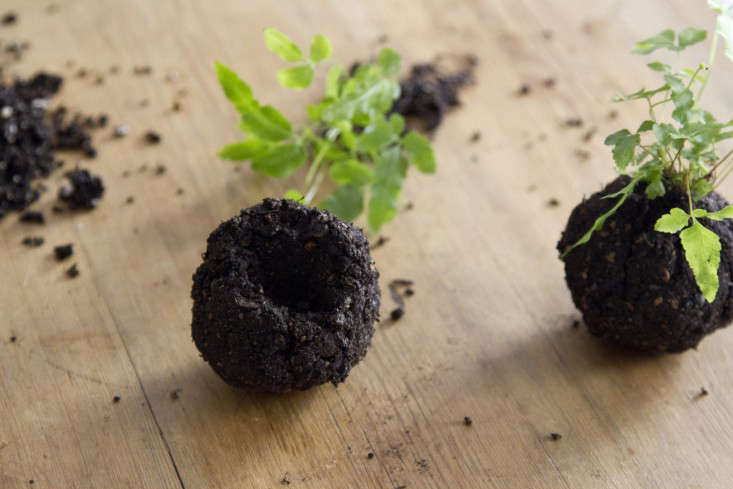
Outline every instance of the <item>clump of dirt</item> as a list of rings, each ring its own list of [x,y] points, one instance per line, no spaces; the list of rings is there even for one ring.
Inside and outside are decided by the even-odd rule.
[[[42,246],[44,244],[45,240],[43,237],[39,236],[27,236],[22,240],[22,244],[25,246],[33,248]]]
[[[192,337],[203,357],[224,381],[234,386],[256,391],[282,392],[301,390],[330,381],[335,384],[344,381],[352,367],[365,355],[374,332],[374,322],[378,319],[379,301],[378,274],[369,253],[368,241],[360,230],[325,211],[307,207],[290,200],[266,199],[260,204],[249,208],[222,224],[210,235],[202,263],[194,274],[192,291],[193,305]]]
[[[645,185],[640,185],[612,217],[607,220],[602,230],[595,233],[589,242],[574,249],[564,257],[566,278],[573,300],[590,332],[607,342],[629,349],[651,352],[679,352],[695,347],[704,336],[729,323],[733,316],[733,223],[728,220],[720,221],[706,220],[705,225],[720,237],[722,248],[719,275],[720,288],[714,301],[709,304],[700,292],[686,258],[678,236],[654,231],[654,223],[673,207],[688,208],[687,195],[670,185],[665,196],[650,200],[644,195]],[[615,200],[602,198],[619,190],[630,181],[627,176],[621,176],[573,209],[557,248],[562,253],[592,227],[594,220],[614,206]],[[713,192],[696,203],[694,207],[714,211],[722,209],[728,202],[718,194]]]
[[[392,110],[408,118],[416,119],[425,131],[434,131],[441,123],[444,115],[449,109],[459,105],[460,101],[458,97],[460,90],[473,81],[473,73],[478,61],[475,56],[470,55],[462,57],[438,58],[435,62],[412,65],[410,75],[400,82],[401,90],[400,96],[395,102]],[[457,66],[449,67],[449,63]]]
[[[391,321],[396,321],[402,318],[405,313],[405,304],[402,292],[400,291],[404,290],[404,296],[410,296],[414,294],[414,290],[410,288],[415,283],[411,280],[405,279],[395,279],[390,282],[388,286],[391,296],[397,307],[391,311],[390,315]]]
[[[57,261],[62,261],[68,258],[73,255],[73,244],[69,243],[70,244],[61,245],[54,247],[54,255]]]
[[[59,199],[67,204],[72,209],[94,209],[104,193],[104,186],[101,178],[92,174],[88,170],[82,169],[78,169],[67,172],[65,175],[70,184],[60,187],[58,195]]]

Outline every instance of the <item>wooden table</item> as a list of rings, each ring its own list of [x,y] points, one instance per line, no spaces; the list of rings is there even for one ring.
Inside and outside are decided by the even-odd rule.
[[[610,151],[601,144],[605,134],[640,120],[643,105],[610,106],[610,96],[657,81],[630,49],[635,41],[669,27],[713,27],[713,16],[700,0],[620,0],[536,2],[525,0],[418,1],[396,0],[266,1],[60,0],[54,13],[42,1],[2,0],[0,10],[18,11],[18,25],[0,28],[0,40],[31,40],[32,48],[12,72],[28,75],[40,67],[69,75],[60,100],[83,111],[107,111],[113,124],[129,124],[130,136],[112,141],[110,128],[97,135],[100,157],[86,164],[105,178],[108,190],[99,208],[89,214],[53,216],[40,232],[47,242],[35,251],[19,245],[23,236],[37,232],[11,216],[0,224],[0,488],[71,488],[320,488],[730,488],[733,474],[733,327],[703,341],[698,351],[655,358],[631,358],[610,352],[572,322],[577,319],[554,247],[572,206],[611,178]],[[403,197],[415,205],[384,230],[390,243],[374,252],[384,286],[398,276],[415,280],[415,293],[401,322],[380,324],[368,355],[344,384],[285,396],[252,395],[228,388],[199,357],[190,337],[190,281],[209,232],[222,220],[267,196],[277,195],[303,175],[270,183],[244,167],[240,173],[214,156],[218,146],[237,139],[236,115],[219,90],[212,69],[218,59],[242,72],[260,96],[295,117],[303,113],[304,98],[272,84],[280,61],[262,47],[262,29],[272,24],[302,43],[320,31],[333,38],[336,57],[346,63],[374,55],[384,34],[410,63],[429,59],[439,52],[478,54],[477,84],[463,94],[465,105],[450,115],[434,139],[440,166],[436,176],[411,175]],[[705,100],[723,118],[733,110],[732,64],[722,57]],[[51,256],[51,246],[73,241],[81,276],[71,281]],[[141,134],[152,127],[164,135],[160,146],[144,145]],[[706,58],[705,46],[682,56],[692,65]],[[562,127],[571,116],[585,121],[581,129]],[[138,65],[151,65],[152,75],[132,75]],[[522,82],[531,84],[528,96],[515,95]],[[591,127],[599,130],[587,144],[582,137]],[[382,316],[394,306],[384,293]],[[482,131],[479,143],[467,143],[474,130]],[[36,206],[50,211],[51,194]],[[168,170],[158,177],[153,169],[160,161]],[[553,89],[542,85],[548,76],[558,80]],[[617,120],[607,118],[612,108],[620,110]],[[96,72],[104,72],[104,83],[95,84]],[[170,110],[174,100],[181,100],[180,112]],[[722,190],[733,197],[730,181]],[[169,393],[181,387],[177,401]]]

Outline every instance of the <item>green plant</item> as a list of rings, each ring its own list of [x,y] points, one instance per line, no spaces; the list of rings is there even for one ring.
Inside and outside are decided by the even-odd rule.
[[[308,106],[306,123],[294,125],[272,106],[262,104],[255,98],[249,85],[239,78],[235,72],[220,63],[215,64],[217,75],[225,94],[241,115],[241,129],[247,134],[243,141],[225,146],[218,154],[222,158],[238,161],[250,161],[255,171],[274,178],[286,177],[305,164],[308,168],[302,190],[288,190],[284,196],[310,205],[327,174],[336,185],[331,195],[321,201],[319,205],[346,220],[353,221],[361,214],[368,198],[367,220],[370,231],[376,232],[396,215],[402,186],[410,163],[423,173],[434,173],[436,164],[430,140],[415,131],[405,131],[405,120],[401,115],[389,112],[401,89],[396,79],[400,67],[400,57],[393,49],[383,48],[374,62],[362,64],[350,73],[336,63],[327,71],[324,97],[318,103]],[[308,88],[313,80],[316,66],[330,58],[332,50],[330,41],[323,35],[316,35],[311,43],[309,57],[305,56],[299,47],[279,31],[269,27],[263,32],[267,47],[285,61],[295,65],[277,72],[277,79],[283,87],[298,90]]]
[[[726,40],[726,54],[733,59],[733,24],[732,7],[710,0],[710,5],[720,13],[716,32],[713,37],[708,64],[701,64],[695,69],[675,70],[668,64],[657,61],[649,62],[648,67],[662,76],[665,82],[657,88],[650,90],[642,89],[632,94],[616,97],[614,101],[644,100],[648,105],[648,118],[642,122],[636,131],[622,129],[608,136],[604,144],[614,147],[612,153],[618,171],[631,177],[629,183],[619,191],[602,198],[618,199],[609,211],[597,218],[589,230],[575,243],[563,251],[562,258],[576,247],[588,242],[595,231],[600,230],[608,218],[615,213],[641,182],[646,184],[645,192],[648,199],[654,199],[663,195],[672,186],[687,194],[689,209],[673,208],[656,222],[654,229],[659,232],[680,233],[680,238],[686,257],[701,291],[708,302],[714,301],[719,286],[718,275],[721,247],[719,237],[701,223],[701,219],[721,220],[733,217],[733,205],[714,213],[695,208],[693,204],[715,189],[733,170],[733,149],[719,158],[717,144],[733,137],[733,120],[721,123],[709,112],[699,108],[698,104],[707,84],[715,57],[719,36]],[[677,52],[707,39],[707,31],[687,27],[678,33],[669,29],[636,44],[633,53],[646,55],[661,49]],[[657,112],[668,106],[671,112],[662,117]]]

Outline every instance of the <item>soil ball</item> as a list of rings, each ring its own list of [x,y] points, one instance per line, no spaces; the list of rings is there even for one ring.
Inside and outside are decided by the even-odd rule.
[[[733,316],[733,222],[703,219],[702,224],[720,236],[722,248],[719,272],[719,289],[715,300],[709,304],[701,293],[685,257],[679,236],[655,231],[654,226],[659,217],[676,207],[688,210],[687,195],[669,185],[664,196],[649,201],[644,193],[645,185],[641,184],[620,208],[588,242],[574,249],[564,257],[567,284],[575,304],[592,334],[623,348],[651,352],[680,352],[696,346],[704,336],[728,324]],[[592,225],[595,220],[614,205],[615,200],[601,197],[619,191],[630,179],[622,175],[602,190],[581,203],[573,210],[558,246],[561,253],[578,240]],[[717,212],[728,204],[722,196],[713,192],[696,203],[695,207]]]
[[[204,358],[224,381],[234,386],[254,391],[283,392],[306,389],[329,381],[335,384],[344,381],[353,366],[366,354],[378,315],[380,297],[377,272],[369,254],[369,242],[360,230],[325,211],[304,206],[291,200],[266,199],[222,224],[210,235],[202,263],[193,276],[193,340]]]

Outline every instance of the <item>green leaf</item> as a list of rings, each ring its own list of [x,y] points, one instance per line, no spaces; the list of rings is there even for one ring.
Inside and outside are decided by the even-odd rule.
[[[292,89],[301,90],[309,87],[313,79],[314,73],[313,67],[307,64],[297,66],[281,70],[277,72],[277,78],[279,82],[283,87]]]
[[[218,155],[220,158],[238,161],[243,161],[248,160],[264,152],[268,146],[268,142],[253,138],[249,138],[249,139],[236,143],[225,146],[219,151]]]
[[[329,211],[346,221],[353,221],[362,213],[364,197],[362,189],[356,186],[350,185],[345,185],[339,187],[328,197],[320,203],[320,207]]]
[[[665,48],[669,49],[674,48],[675,34],[673,30],[667,29],[658,34],[657,35],[642,41],[636,44],[632,52],[636,54],[648,54],[658,49]]]
[[[407,167],[406,162],[402,159],[398,148],[390,148],[381,154],[375,165],[375,180],[371,187],[371,194],[368,212],[368,224],[371,231],[375,233],[387,222],[393,219],[397,212],[400,194]]]
[[[403,116],[395,112],[390,117],[389,122],[392,132],[395,136],[400,136],[404,130],[405,126],[405,120]]]
[[[375,124],[367,126],[359,138],[358,146],[361,151],[368,152],[378,151],[385,145],[391,143],[394,139],[394,137],[391,126],[382,119]]]
[[[655,231],[674,234],[678,232],[689,224],[690,217],[687,212],[679,208],[672,208],[669,213],[662,216],[657,220],[654,226]]]
[[[265,175],[277,178],[285,177],[304,164],[306,160],[306,153],[302,145],[293,143],[281,143],[269,147],[268,150],[252,159],[252,168],[256,171]]]
[[[325,96],[328,98],[333,98],[335,99],[339,97],[340,85],[340,81],[341,77],[344,73],[344,69],[343,66],[337,64],[332,66],[329,70],[327,74],[326,81],[326,85]]]
[[[677,50],[680,51],[687,47],[703,41],[707,38],[707,31],[690,27],[683,30],[679,32],[678,37],[678,45]]]
[[[664,195],[666,190],[662,181],[661,178],[658,178],[649,183],[645,189],[645,193],[648,199],[651,200]]]
[[[304,59],[301,51],[296,44],[292,42],[289,38],[279,31],[273,28],[267,28],[264,32],[264,37],[267,48],[276,54],[284,60],[290,62],[294,62],[303,61]]]
[[[398,53],[390,48],[382,48],[378,54],[377,63],[382,69],[385,76],[390,77],[396,76],[399,73],[401,60]]]
[[[672,99],[676,107],[672,114],[673,118],[683,125],[688,119],[688,112],[694,105],[694,97],[690,89],[684,89],[683,91],[672,94]]]
[[[654,121],[650,120],[644,120],[639,127],[636,132],[639,133],[646,132],[652,130],[655,123]]]
[[[692,270],[699,288],[708,302],[714,302],[719,287],[718,272],[720,260],[721,244],[718,236],[695,220],[692,225],[680,233],[680,238],[688,264]]]
[[[664,78],[666,82],[669,86],[673,93],[681,92],[681,91],[685,90],[686,86],[682,79],[674,75],[666,74]]]
[[[695,209],[695,213],[696,217],[703,217],[717,221],[733,218],[733,206],[729,205],[719,211],[714,212],[710,212],[703,209]],[[701,212],[698,215],[698,211],[703,211]]]
[[[672,68],[671,67],[670,65],[656,61],[654,62],[648,63],[647,66],[651,69],[658,72],[670,72]]]
[[[608,136],[605,141],[605,144],[614,146],[612,153],[617,166],[620,170],[624,170],[631,161],[633,159],[636,146],[640,143],[640,138],[639,134],[631,134],[626,128]]]
[[[608,198],[619,197],[619,198],[612,208],[596,219],[591,227],[580,239],[570,246],[561,254],[561,258],[563,258],[575,248],[588,242],[591,238],[594,232],[601,230],[606,220],[616,212],[634,190],[634,189],[643,176],[642,174],[637,174],[628,184],[619,191],[603,197],[604,198]]]
[[[329,169],[329,176],[335,181],[340,184],[351,184],[357,186],[362,186],[372,182],[374,179],[374,172],[369,166],[354,159],[348,159],[333,163]]]
[[[701,178],[694,183],[691,188],[693,199],[696,201],[703,198],[713,190],[713,186],[707,179]]]
[[[252,91],[248,84],[243,81],[235,72],[222,63],[216,62],[215,67],[217,77],[224,91],[227,98],[234,104],[245,104],[251,102],[253,98]]]
[[[310,49],[310,55],[311,61],[318,63],[327,59],[331,56],[332,52],[331,44],[328,38],[321,34],[318,34],[313,38]]]
[[[286,199],[294,200],[294,201],[302,203],[303,202],[305,197],[304,197],[302,193],[297,190],[293,189],[288,189],[284,194],[283,198]]]
[[[402,143],[408,155],[409,160],[414,163],[418,170],[424,173],[434,173],[436,169],[436,163],[430,140],[426,137],[415,131],[409,131],[402,139]]]
[[[256,101],[246,105],[240,111],[242,114],[242,121],[241,125],[244,130],[259,138],[271,141],[279,141],[287,138],[291,136],[292,130],[290,123],[281,113],[271,106],[261,106]]]

